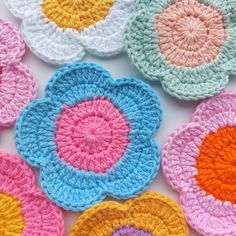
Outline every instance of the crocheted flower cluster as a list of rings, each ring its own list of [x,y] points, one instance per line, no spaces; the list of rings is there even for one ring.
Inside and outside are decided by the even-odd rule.
[[[71,232],[70,236],[89,236],[100,235],[123,236],[157,236],[161,235],[178,236],[188,236],[188,228],[184,218],[184,216],[179,206],[173,200],[158,193],[145,193],[135,198],[124,203],[123,205],[119,203],[110,201],[99,204],[84,212],[78,219]]]
[[[15,122],[18,115],[23,108],[36,97],[36,85],[32,75],[26,67],[21,63],[22,57],[25,51],[25,47],[20,34],[14,25],[0,18],[0,126],[12,126]]]
[[[207,101],[198,106],[191,123],[188,124],[175,131],[169,138],[163,149],[163,167],[164,173],[172,187],[180,193],[180,201],[187,220],[191,226],[197,230],[201,235],[210,236],[231,236],[235,234],[236,230],[236,197],[235,193],[236,185],[236,171],[235,173],[236,164],[236,93],[232,92],[222,92],[222,93]]]
[[[152,1],[146,0],[139,0],[137,4],[138,12],[128,22],[125,32],[125,42],[127,51],[133,62],[142,73],[148,78],[152,80],[159,80],[162,84],[163,88],[170,94],[180,99],[193,100],[212,96],[222,90],[228,82],[230,74],[236,74],[235,66],[236,62],[236,18],[234,17],[236,12],[236,6],[235,1],[227,0],[218,1],[212,0],[156,0]]]
[[[113,81],[109,72],[94,64],[81,63],[68,66],[59,70],[46,87],[45,98],[34,101],[21,114],[16,124],[15,135],[16,144],[19,152],[28,163],[41,169],[41,186],[51,200],[66,209],[75,210],[81,210],[101,201],[108,195],[121,199],[135,196],[143,191],[156,175],[159,167],[160,159],[159,150],[151,136],[159,126],[162,114],[158,97],[150,87],[141,81],[130,78],[124,78]]]
[[[39,188],[35,187],[33,174],[29,167],[17,156],[12,155],[0,152],[0,225],[0,235],[30,236],[35,235],[60,236],[64,236],[64,223],[62,213],[60,209],[46,198],[46,197]]]
[[[80,60],[85,54],[85,50],[100,56],[109,56],[120,53],[124,47],[123,35],[124,27],[128,19],[134,11],[135,7],[134,0],[65,0],[61,1],[55,0],[5,0],[10,11],[17,17],[23,19],[22,27],[22,31],[26,42],[33,52],[42,59],[50,63],[57,64],[66,64]]]

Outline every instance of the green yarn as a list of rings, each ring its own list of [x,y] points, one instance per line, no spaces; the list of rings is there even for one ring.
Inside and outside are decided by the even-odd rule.
[[[220,49],[220,51],[216,58],[210,63],[205,63],[195,67],[179,67],[167,61],[164,54],[160,50],[158,43],[158,34],[156,30],[157,24],[157,14],[163,12],[165,8],[174,3],[174,0],[137,0],[137,13],[131,18],[126,26],[125,33],[125,44],[126,50],[133,63],[148,79],[160,81],[165,91],[174,96],[180,99],[189,100],[196,100],[212,96],[222,90],[228,82],[230,74],[236,74],[236,17],[235,4],[230,0],[223,0],[219,1],[213,0],[202,0],[201,2],[218,10],[224,17],[224,22],[226,26],[226,39]]]

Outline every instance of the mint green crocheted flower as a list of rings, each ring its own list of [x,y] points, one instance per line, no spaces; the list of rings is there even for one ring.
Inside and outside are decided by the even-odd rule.
[[[148,79],[160,81],[164,89],[170,94],[180,99],[191,100],[195,100],[212,96],[222,90],[228,82],[230,74],[236,74],[236,4],[231,0],[223,0],[219,1],[211,0],[145,0],[138,0],[137,3],[138,12],[129,21],[126,27],[125,34],[125,39],[126,49],[132,61],[135,65]]]

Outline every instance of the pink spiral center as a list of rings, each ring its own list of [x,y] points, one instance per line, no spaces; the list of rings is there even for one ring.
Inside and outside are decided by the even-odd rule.
[[[157,24],[158,44],[161,52],[169,63],[181,67],[195,67],[214,61],[220,52],[221,47],[225,41],[226,37],[226,32],[224,20],[224,17],[219,10],[215,9],[209,5],[206,5],[196,0],[176,0],[173,4],[169,6],[161,13],[157,14]]]
[[[121,160],[123,155],[126,151],[126,149],[129,144],[129,140],[128,136],[130,131],[129,122],[125,119],[125,115],[116,108],[109,99],[95,97],[91,100],[82,102],[73,107],[65,105],[63,110],[56,122],[57,128],[55,132],[55,140],[57,147],[57,156],[77,169],[87,171],[92,171],[98,173],[104,173],[108,172],[110,168],[114,168],[116,163]]]

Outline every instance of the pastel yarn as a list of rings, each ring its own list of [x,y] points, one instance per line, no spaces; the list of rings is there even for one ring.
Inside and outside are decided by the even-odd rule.
[[[162,153],[163,158],[162,163],[164,173],[171,186],[180,193],[180,203],[188,223],[202,235],[207,236],[230,236],[235,235],[236,231],[236,190],[235,181],[236,145],[235,141],[236,129],[236,93],[232,91],[224,91],[218,95],[201,103],[197,108],[193,116],[191,123],[184,125],[171,134],[163,148]]]
[[[196,100],[212,96],[222,90],[228,82],[229,75],[236,74],[235,66],[236,62],[236,18],[234,17],[236,12],[236,6],[235,1],[227,0],[218,1],[212,0],[156,0],[152,1],[140,0],[136,3],[138,12],[130,18],[127,24],[125,32],[125,42],[127,53],[136,67],[149,79],[161,82],[163,89],[171,95],[183,100]]]
[[[133,13],[135,9],[134,0],[71,0],[58,1],[56,0],[5,0],[7,6],[14,15],[22,20],[22,32],[25,41],[33,53],[45,61],[54,64],[67,64],[81,60],[87,51],[93,54],[101,56],[112,56],[123,51],[124,47],[123,33],[125,25],[128,19]]]
[[[159,149],[154,141],[152,136],[159,126],[162,118],[162,112],[159,99],[153,90],[144,82],[131,78],[125,78],[113,80],[109,72],[98,65],[87,63],[73,64],[60,69],[48,83],[45,93],[45,98],[36,100],[26,107],[18,119],[15,130],[15,140],[17,148],[22,157],[31,165],[40,169],[40,180],[43,190],[51,200],[65,209],[77,211],[86,209],[97,203],[101,202],[107,195],[119,199],[124,199],[136,196],[143,191],[154,179],[158,171],[160,163],[160,156]]]
[[[111,201],[101,203],[84,212],[79,218],[75,224],[69,236],[95,236],[93,235],[102,236],[188,236],[188,228],[184,218],[184,216],[179,206],[171,199],[158,193],[147,192],[133,199],[127,201],[123,204]]]
[[[34,175],[30,169],[18,156],[14,156],[6,153],[0,152],[0,225],[0,235],[3,236],[7,235],[16,236],[34,236],[38,235],[57,236],[64,236],[64,223],[62,213],[58,207],[48,200],[41,190],[34,185]]]
[[[26,66],[21,63],[22,57],[25,52],[25,46],[22,39],[20,34],[14,25],[0,18],[0,127],[5,127],[12,126],[20,112],[24,107],[36,97],[36,84],[34,79],[32,75]]]

